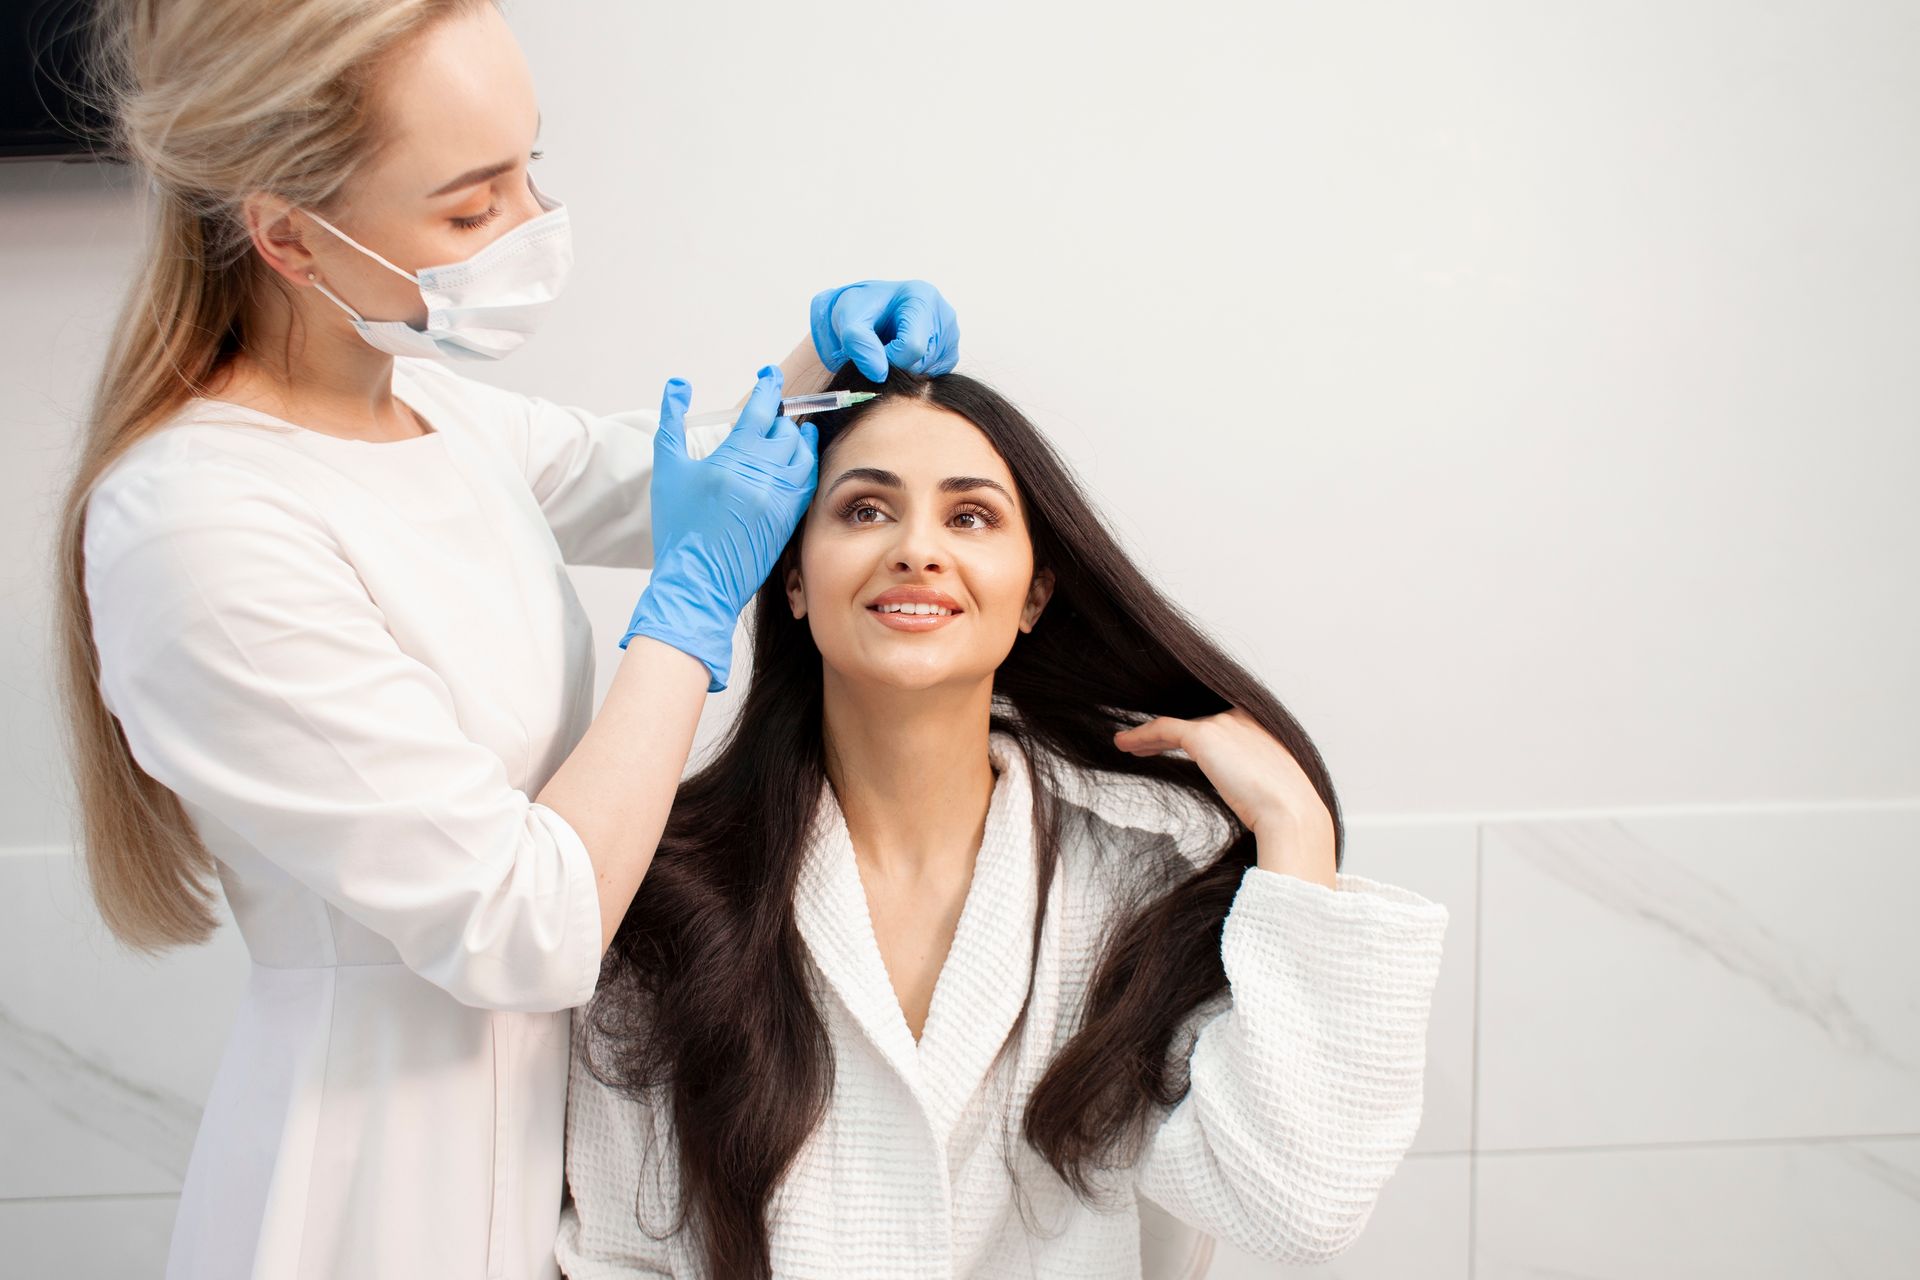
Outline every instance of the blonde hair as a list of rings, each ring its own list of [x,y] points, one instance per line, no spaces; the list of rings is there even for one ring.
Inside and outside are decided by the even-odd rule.
[[[279,283],[251,252],[241,204],[250,192],[268,191],[305,208],[332,210],[348,180],[381,144],[373,90],[383,62],[431,23],[491,0],[117,0],[101,10],[94,91],[113,122],[113,146],[151,179],[151,218],[143,260],[126,295],[98,384],[62,513],[57,550],[55,644],[89,880],[105,922],[126,945],[147,950],[204,941],[215,927],[213,860],[174,794],[141,770],[100,694],[83,552],[87,501],[104,470],[190,398],[244,342],[243,324],[252,305]]]

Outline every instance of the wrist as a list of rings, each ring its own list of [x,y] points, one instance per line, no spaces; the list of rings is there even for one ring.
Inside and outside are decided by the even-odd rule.
[[[620,644],[627,655],[620,660],[618,671],[624,672],[634,667],[650,667],[677,685],[683,681],[690,686],[697,680],[700,692],[707,692],[714,676],[705,661],[683,648],[642,631],[634,631],[625,636]],[[616,681],[624,677],[616,676]]]
[[[710,646],[654,619],[636,616],[618,645],[629,653],[634,640],[651,640],[675,650],[696,662],[706,677],[706,693],[720,692],[727,687],[730,671],[730,649],[719,659],[712,658]]]
[[[826,368],[810,336],[801,340],[781,365],[786,394],[791,395],[811,394],[827,390],[833,372]]]
[[[697,658],[710,670],[710,693],[726,687],[738,612],[701,582],[698,576],[678,572],[671,550],[658,560],[653,575],[635,607],[619,647],[625,650],[636,635],[647,635]]]
[[[838,367],[833,360],[836,354],[830,322],[831,306],[842,290],[835,288],[819,292],[811,299],[809,311],[809,328],[812,346],[823,367],[831,371]]]
[[[1334,888],[1336,873],[1336,841],[1330,822],[1307,822],[1290,813],[1280,812],[1259,819],[1249,827],[1256,839],[1256,863],[1262,869],[1297,876]]]

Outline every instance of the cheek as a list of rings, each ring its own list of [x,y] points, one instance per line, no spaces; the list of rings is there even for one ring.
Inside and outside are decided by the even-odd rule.
[[[977,558],[972,565],[970,587],[984,608],[998,615],[1017,615],[1024,606],[1033,575],[1032,555],[1025,547],[994,550]]]
[[[482,228],[464,231],[441,222],[416,237],[413,255],[419,269],[455,264],[474,256],[500,236],[495,231],[507,221],[503,217]],[[474,211],[478,212],[485,207],[481,206]]]
[[[800,550],[799,563],[802,588],[811,608],[849,600],[872,575],[872,567],[853,549],[829,535],[820,536],[810,532]]]
[[[319,276],[371,321],[403,320],[412,323],[423,323],[427,313],[419,289],[411,282],[342,244],[340,251],[321,261]]]

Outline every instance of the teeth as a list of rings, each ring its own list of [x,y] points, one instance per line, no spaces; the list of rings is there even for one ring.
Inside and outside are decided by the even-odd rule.
[[[952,610],[932,604],[884,604],[877,607],[877,611],[885,613],[897,613],[917,615],[951,616]]]

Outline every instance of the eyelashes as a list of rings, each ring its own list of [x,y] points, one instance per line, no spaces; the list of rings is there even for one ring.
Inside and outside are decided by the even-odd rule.
[[[867,497],[854,497],[845,502],[837,509],[836,514],[841,521],[849,521],[854,514],[862,509],[870,508],[877,511],[882,509]],[[955,515],[973,515],[979,517],[987,528],[998,527],[1002,522],[1001,517],[991,510],[977,504],[969,504],[956,511]],[[869,524],[874,522],[852,521],[857,524]]]
[[[492,205],[484,213],[468,217],[456,217],[449,220],[457,227],[464,230],[476,230],[495,220],[503,212],[498,205]],[[537,149],[530,152],[529,157],[530,161],[537,161],[544,158],[544,151]]]
[[[497,206],[491,206],[482,214],[471,217],[458,217],[451,219],[454,225],[464,230],[475,230],[488,224],[500,215],[501,209]]]

